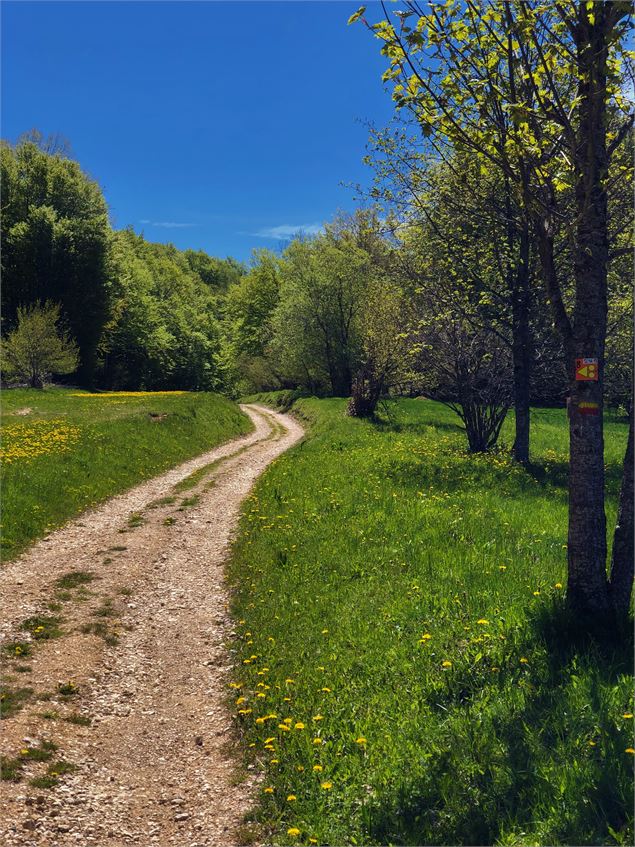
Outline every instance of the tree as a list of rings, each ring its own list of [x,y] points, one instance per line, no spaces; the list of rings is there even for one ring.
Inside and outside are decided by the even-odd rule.
[[[191,267],[187,256],[170,245],[150,244],[131,230],[125,230],[113,235],[112,280],[110,291],[111,318],[104,330],[99,350],[101,357],[101,378],[109,387],[129,389],[147,388],[168,389],[214,390],[221,386],[222,378],[219,362],[220,342],[220,326],[216,314],[218,310],[217,300],[210,288]]]
[[[283,378],[314,393],[325,393],[345,397],[350,395],[353,377],[360,355],[360,343],[357,320],[370,278],[370,260],[368,254],[359,248],[349,238],[337,239],[326,235],[311,241],[294,241],[285,252],[280,265],[280,300],[272,318],[273,338],[269,347]]]
[[[449,0],[442,6],[432,5],[427,13],[415,2],[405,2],[396,28],[387,17],[372,27],[384,44],[382,51],[390,64],[384,78],[395,81],[393,94],[398,106],[412,109],[422,130],[440,150],[461,148],[475,152],[504,172],[529,214],[538,241],[542,271],[557,328],[566,352],[570,400],[570,467],[569,490],[568,601],[580,613],[605,619],[613,608],[620,617],[627,613],[623,592],[618,596],[610,589],[622,570],[633,565],[614,555],[610,581],[606,577],[606,521],[604,508],[603,397],[607,319],[607,275],[609,234],[606,190],[611,158],[627,136],[634,120],[624,95],[625,83],[621,62],[631,9],[629,2],[548,3],[516,0]],[[567,308],[554,257],[554,237],[568,222],[560,215],[559,192],[574,187],[575,215],[567,231],[573,244],[574,308]],[[575,360],[590,357],[598,360],[598,381],[581,382],[575,378]],[[629,485],[621,490],[628,499]],[[363,7],[352,19],[363,16]]]
[[[383,394],[394,385],[405,381],[410,377],[411,355],[410,324],[403,290],[389,280],[380,277],[369,285],[358,319],[358,324],[361,343],[360,365],[354,375],[350,400],[348,406],[348,414],[357,417],[369,417],[374,413]]]
[[[2,369],[7,376],[27,381],[32,388],[43,389],[45,378],[51,374],[68,374],[75,371],[79,363],[78,348],[68,333],[58,327],[60,320],[60,306],[48,301],[43,305],[39,303],[17,309],[17,326],[2,342]]]
[[[15,325],[18,307],[49,299],[60,303],[80,350],[79,380],[89,385],[95,378],[97,349],[103,327],[108,317],[109,254],[111,233],[106,204],[98,185],[84,174],[77,163],[65,158],[58,143],[32,134],[13,147],[3,142],[0,150],[2,174],[2,314],[7,326]]]
[[[250,270],[234,285],[229,288],[225,304],[224,326],[226,335],[224,353],[227,370],[232,373],[230,382],[240,394],[274,389],[281,386],[276,364],[267,353],[273,332],[272,319],[279,300],[279,270],[277,257],[268,250],[260,250],[254,253]]]

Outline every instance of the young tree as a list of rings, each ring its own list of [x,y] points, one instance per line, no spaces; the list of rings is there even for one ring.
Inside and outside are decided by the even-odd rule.
[[[335,396],[349,396],[360,351],[360,341],[356,322],[370,280],[368,255],[348,239],[335,240],[327,235],[310,242],[294,241],[286,251],[280,265],[280,300],[272,319],[273,333],[271,349],[285,378],[314,392],[324,391]]]
[[[603,395],[607,317],[608,218],[606,189],[610,160],[631,129],[633,118],[624,95],[625,82],[620,61],[631,12],[631,2],[584,0],[580,2],[544,3],[537,0],[448,0],[443,6],[432,4],[427,12],[416,2],[405,2],[396,27],[387,16],[373,27],[390,65],[384,78],[395,81],[394,96],[398,106],[411,108],[423,131],[443,150],[445,146],[475,151],[504,172],[530,215],[539,246],[543,277],[550,299],[555,323],[565,348],[570,384],[570,467],[569,490],[568,601],[579,613],[606,619],[612,609],[623,618],[629,605],[611,589],[622,569],[633,567],[619,555],[613,558],[611,580],[606,579],[606,521],[604,508]],[[568,310],[554,259],[554,239],[567,221],[560,216],[558,193],[573,186],[576,212],[568,231],[573,245],[574,306]],[[580,358],[597,359],[597,380],[582,382],[576,378],[575,361]],[[629,485],[621,489],[628,499]],[[501,133],[501,114],[506,119]],[[363,7],[353,18],[363,16]]]
[[[353,378],[351,396],[348,406],[348,414],[355,417],[368,417],[374,413],[383,394],[394,385],[406,381],[410,376],[410,366],[412,362],[408,312],[403,290],[393,283],[381,277],[370,284],[358,318],[358,330],[361,341],[360,364]]]
[[[25,381],[33,388],[43,389],[46,377],[52,374],[68,374],[75,371],[79,363],[78,348],[68,333],[58,327],[60,319],[60,306],[48,301],[43,305],[39,303],[17,309],[17,326],[2,342],[2,369],[5,375]]]

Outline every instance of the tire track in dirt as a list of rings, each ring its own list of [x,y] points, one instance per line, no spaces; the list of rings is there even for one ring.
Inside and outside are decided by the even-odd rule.
[[[0,579],[4,639],[25,638],[18,625],[35,614],[60,615],[63,636],[37,642],[26,673],[13,673],[17,660],[8,664],[9,686],[28,686],[34,690],[22,709],[3,721],[2,753],[10,758],[47,740],[58,746],[50,763],[25,761],[21,782],[2,782],[5,812],[0,829],[5,842],[20,847],[152,845],[186,847],[222,847],[236,843],[237,831],[251,803],[256,778],[239,772],[232,748],[235,741],[232,720],[224,704],[231,659],[226,646],[233,634],[223,576],[224,564],[243,501],[258,475],[278,456],[301,438],[304,430],[291,418],[254,405],[243,406],[256,425],[252,434],[215,449],[113,499],[49,536],[5,569]],[[77,768],[48,791],[29,786],[30,778],[44,775],[60,759]],[[92,581],[70,590],[55,589],[55,582],[73,570],[91,574]],[[50,612],[45,606],[55,592],[62,609]],[[91,726],[77,725],[78,715]]]

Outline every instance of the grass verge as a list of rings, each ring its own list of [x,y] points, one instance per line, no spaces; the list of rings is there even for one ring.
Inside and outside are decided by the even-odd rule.
[[[77,392],[65,389],[32,390],[16,389],[4,391],[2,412],[4,469],[2,479],[3,501],[2,554],[5,560],[15,557],[30,543],[90,507],[181,462],[251,430],[253,425],[234,403],[216,394],[192,393],[130,396],[125,394],[72,396]]]
[[[242,728],[246,753],[264,775],[257,818],[269,842],[312,844],[632,844],[632,634],[602,641],[583,636],[564,610],[567,508],[567,435],[565,414],[557,409],[532,411],[534,465],[529,472],[513,465],[505,452],[470,457],[455,417],[441,405],[422,400],[391,402],[379,422],[347,419],[344,400],[300,400],[295,408],[310,424],[309,439],[272,464],[247,502],[229,571],[239,635],[232,686],[234,711]],[[623,423],[606,422],[608,521],[613,525],[626,432]],[[511,421],[502,436],[511,443]]]

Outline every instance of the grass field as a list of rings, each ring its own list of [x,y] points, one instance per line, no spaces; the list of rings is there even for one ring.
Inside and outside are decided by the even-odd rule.
[[[4,390],[2,400],[3,458],[2,497],[3,502],[2,551],[4,559],[12,558],[33,541],[87,508],[216,445],[251,430],[251,422],[234,403],[218,395],[206,393],[101,394],[77,396],[80,392],[66,389],[29,390],[29,389]]]
[[[564,612],[567,438],[565,413],[553,409],[532,412],[532,472],[513,466],[506,453],[469,457],[455,417],[441,405],[421,400],[391,402],[381,423],[347,419],[344,400],[299,400],[294,409],[308,421],[309,438],[275,463],[266,473],[247,502],[229,573],[239,634],[231,696],[248,757],[264,775],[255,826],[276,844],[464,844],[479,845],[632,844],[633,766],[632,637],[624,635],[600,642],[582,636]],[[606,421],[608,520],[613,525],[626,432],[624,423]],[[502,439],[510,444],[513,432],[508,421]]]

